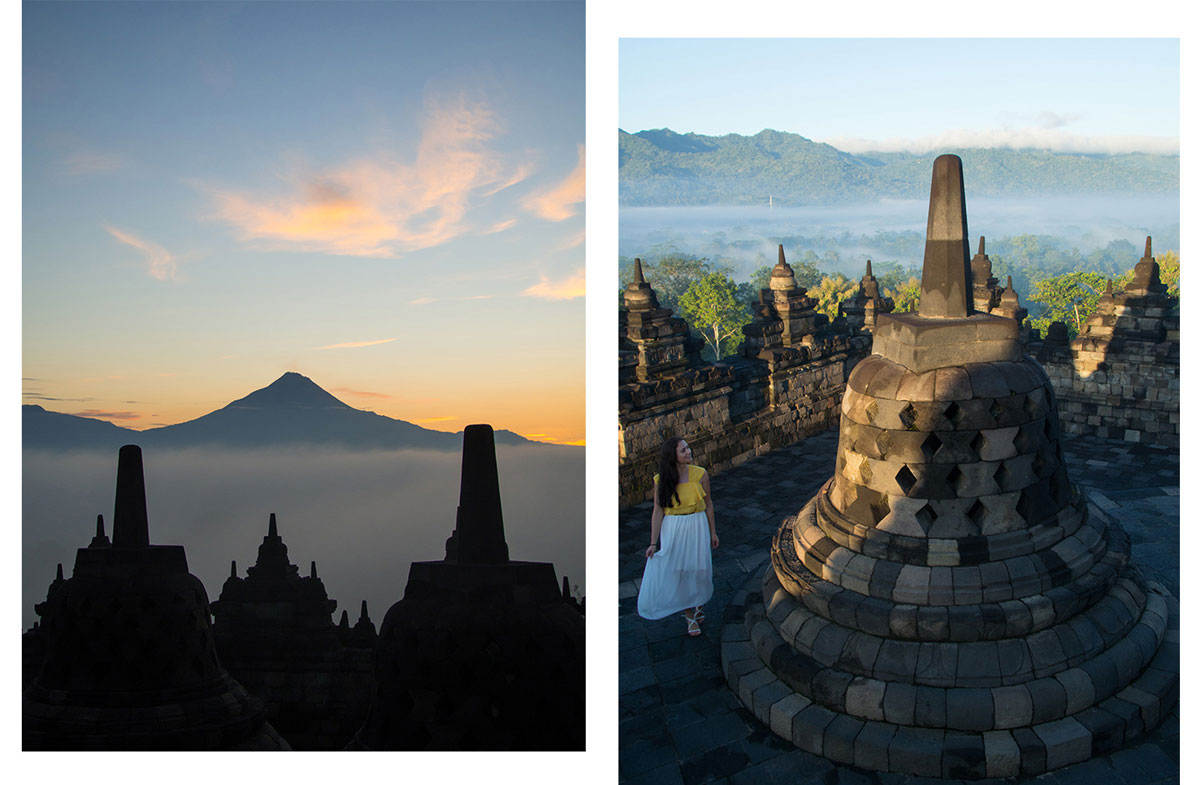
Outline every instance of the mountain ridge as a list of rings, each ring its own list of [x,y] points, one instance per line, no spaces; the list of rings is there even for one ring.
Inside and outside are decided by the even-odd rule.
[[[23,439],[24,447],[73,448],[113,448],[129,443],[158,447],[179,448],[210,446],[249,448],[289,445],[327,445],[361,449],[423,448],[459,451],[462,431],[454,433],[427,429],[409,422],[351,407],[299,373],[287,372],[270,384],[209,413],[184,422],[137,431],[96,419],[48,410],[37,404],[22,405]],[[496,444],[562,446],[533,441],[508,430],[496,429]]]
[[[932,160],[941,153],[957,153],[969,168],[972,192],[980,196],[1027,195],[1042,193],[1163,193],[1179,190],[1179,157],[1141,153],[1104,155],[996,148],[950,148],[933,153],[879,152],[849,153],[794,133],[765,129],[752,136],[736,134],[709,136],[661,128],[630,133],[619,129],[619,189],[621,206],[684,206],[766,204],[770,198],[776,206],[823,204],[895,198],[920,198],[926,193]]]

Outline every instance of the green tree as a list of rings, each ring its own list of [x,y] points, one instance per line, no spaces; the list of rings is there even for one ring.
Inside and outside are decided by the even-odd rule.
[[[1067,324],[1069,337],[1073,338],[1078,334],[1083,324],[1095,309],[1107,281],[1107,276],[1094,272],[1074,272],[1036,281],[1029,301],[1040,304],[1042,312],[1030,320],[1031,326],[1045,332],[1052,321],[1063,321]]]
[[[719,272],[711,272],[690,284],[679,300],[680,313],[696,331],[702,335],[715,360],[736,351],[742,340],[741,328],[751,320],[748,310],[737,298],[737,286],[729,277]]]
[[[906,281],[889,288],[884,289],[885,296],[892,298],[894,302],[894,312],[914,312],[918,311],[921,285],[920,277],[912,276]]]
[[[850,280],[840,272],[833,275],[824,277],[817,286],[809,291],[809,295],[818,301],[817,311],[826,314],[831,320],[837,317],[838,306],[842,300],[853,296],[858,288],[859,282]]]
[[[1160,268],[1160,278],[1163,284],[1167,285],[1169,294],[1179,298],[1179,285],[1180,261],[1178,253],[1171,250],[1155,256]]]

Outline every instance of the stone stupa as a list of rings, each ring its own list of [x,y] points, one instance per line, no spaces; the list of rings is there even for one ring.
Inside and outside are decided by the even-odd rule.
[[[1022,352],[1016,318],[975,312],[961,160],[946,154],[935,160],[919,313],[879,314],[870,356],[853,368],[843,400],[838,456],[833,476],[801,510],[784,520],[771,544],[770,563],[745,592],[744,612],[732,614],[722,636],[723,666],[729,685],[758,719],[798,747],[843,765],[929,777],[968,778],[1032,776],[1114,750],[1150,730],[1168,713],[1178,696],[1178,605],[1163,588],[1146,582],[1130,559],[1129,540],[1118,523],[1094,508],[1070,482],[1061,452],[1055,394],[1041,366]]]
[[[403,598],[389,609],[381,624],[375,658],[378,687],[364,724],[349,747],[353,749],[511,750],[582,750],[584,746],[584,616],[561,594],[553,564],[510,560],[504,531],[493,430],[489,425],[470,425],[464,430],[461,484],[456,526],[442,561],[412,562]]]
[[[79,549],[71,578],[63,580],[61,572],[45,603],[37,606],[46,647],[40,672],[23,695],[23,747],[27,750],[164,750],[289,749],[287,744],[264,719],[263,702],[250,694],[222,668],[213,642],[208,596],[201,582],[189,572],[183,546],[150,545],[141,449],[131,444],[120,449],[112,540],[110,544],[99,521],[91,546]]]

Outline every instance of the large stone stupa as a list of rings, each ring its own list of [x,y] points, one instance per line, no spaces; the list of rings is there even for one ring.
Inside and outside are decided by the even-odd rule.
[[[120,449],[112,541],[104,536],[101,522],[90,546],[78,549],[72,577],[63,581],[61,573],[39,610],[46,649],[40,671],[23,696],[23,747],[27,750],[148,750],[289,749],[265,718],[262,700],[249,694],[220,664],[213,641],[209,602],[203,584],[189,572],[183,546],[150,544],[141,448],[128,444]]]
[[[1147,584],[1130,560],[1129,541],[1119,524],[1094,508],[1070,482],[1063,460],[1054,392],[1041,366],[1021,351],[1017,319],[974,311],[961,160],[945,154],[934,165],[919,313],[879,314],[871,354],[852,370],[843,399],[838,457],[833,476],[801,510],[783,521],[771,545],[771,558],[761,580],[761,601],[752,585],[740,620],[733,615],[723,634],[723,667],[732,690],[759,719],[796,746],[841,764],[922,776],[968,778],[1031,776],[1112,751],[1153,728],[1169,711],[1178,696],[1178,610],[1176,601],[1157,584]]]
[[[582,750],[584,746],[584,617],[560,592],[553,564],[510,560],[504,531],[493,430],[489,425],[470,425],[464,430],[461,485],[455,532],[447,542],[444,561],[412,562],[403,598],[389,609],[381,625],[375,655],[378,688],[366,720],[349,749],[510,750]]]

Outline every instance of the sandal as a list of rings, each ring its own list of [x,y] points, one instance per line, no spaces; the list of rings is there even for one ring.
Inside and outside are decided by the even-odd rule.
[[[699,624],[695,618],[684,615],[685,620],[687,621],[688,635],[692,637],[700,636],[701,630]]]
[[[696,606],[694,613],[694,617],[697,623],[703,623],[705,620],[705,615],[704,610],[702,606]]]

